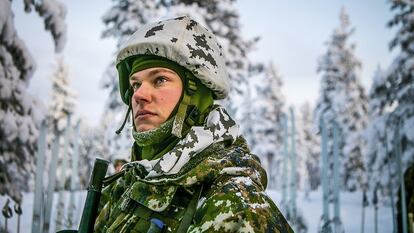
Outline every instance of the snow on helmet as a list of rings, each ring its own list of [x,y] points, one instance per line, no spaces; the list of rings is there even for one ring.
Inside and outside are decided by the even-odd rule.
[[[215,99],[223,99],[228,95],[229,89],[229,78],[226,70],[224,57],[221,46],[214,35],[204,27],[194,20],[187,16],[185,16],[145,25],[138,30],[122,45],[117,57],[117,67],[119,74],[119,85],[122,100],[128,105],[129,100],[126,94],[129,87],[129,73],[120,71],[123,69],[128,69],[128,58],[138,55],[147,55],[149,54],[164,57],[177,63],[192,72],[196,78],[200,79],[203,84],[213,91]]]

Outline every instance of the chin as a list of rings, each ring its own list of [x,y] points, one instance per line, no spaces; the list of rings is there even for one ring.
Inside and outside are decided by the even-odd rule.
[[[148,131],[156,128],[152,126],[140,126],[138,127],[137,128],[138,133],[139,132],[143,132]]]

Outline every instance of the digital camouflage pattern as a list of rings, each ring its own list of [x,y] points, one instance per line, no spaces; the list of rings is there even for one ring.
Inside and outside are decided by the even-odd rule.
[[[216,99],[222,99],[226,97],[230,88],[230,84],[223,53],[221,45],[217,41],[215,36],[204,27],[197,22],[186,16],[184,16],[143,26],[136,32],[122,45],[117,57],[117,66],[118,70],[129,69],[121,66],[128,66],[127,59],[137,55],[147,54],[160,56],[176,62],[190,71],[206,86],[214,92]],[[127,104],[130,100],[126,98],[125,93],[129,86],[128,78],[120,77],[119,83],[122,100]]]
[[[184,138],[178,142],[178,143],[174,148],[159,159],[149,161],[147,160],[134,161],[125,165],[126,168],[140,166],[147,171],[148,174],[144,174],[147,178],[158,177],[165,175],[170,175],[177,174],[190,159],[213,143],[229,140],[233,142],[239,134],[237,125],[230,117],[224,108],[216,106],[209,114],[206,120],[206,124],[203,126],[193,126]],[[159,179],[154,179],[154,182],[159,182]]]
[[[196,210],[188,232],[292,232],[290,227],[276,206],[264,191],[267,184],[267,177],[256,156],[251,154],[244,139],[238,132],[238,127],[225,110],[226,109],[216,105],[207,118],[204,126],[194,126],[190,131],[176,146],[172,151],[166,154],[160,159],[152,161],[136,161],[126,164],[123,169],[124,175],[104,191],[102,207],[95,226],[95,232],[146,232],[149,227],[151,218],[157,218],[163,221],[167,227],[166,232],[176,232],[188,204],[201,185],[202,192],[197,204]]]

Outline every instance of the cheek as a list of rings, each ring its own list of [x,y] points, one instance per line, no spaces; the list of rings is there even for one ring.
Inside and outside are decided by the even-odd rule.
[[[165,91],[161,97],[161,99],[160,100],[165,104],[166,108],[167,109],[171,111],[173,110],[179,101],[181,96],[181,93],[176,90],[167,90],[169,91]]]
[[[132,100],[131,104],[133,116],[137,110],[138,106],[137,102],[136,104],[135,101]]]

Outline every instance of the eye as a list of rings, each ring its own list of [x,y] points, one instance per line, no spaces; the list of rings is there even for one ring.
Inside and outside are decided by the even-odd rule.
[[[163,76],[158,76],[160,77],[157,77],[154,81],[155,86],[160,86],[167,81],[167,78]]]
[[[131,85],[132,88],[135,92],[141,85],[141,84],[137,82],[133,82]]]

